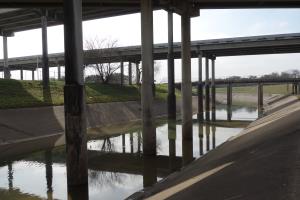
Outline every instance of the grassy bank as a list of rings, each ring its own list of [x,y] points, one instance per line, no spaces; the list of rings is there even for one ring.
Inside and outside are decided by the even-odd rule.
[[[8,80],[0,79],[0,109],[8,108],[29,107],[43,106],[56,105],[62,105],[64,102],[63,89],[64,85],[64,81],[50,81],[50,93],[43,90],[42,83],[39,81],[28,81]],[[114,102],[135,101],[140,99],[140,88],[136,86],[105,85],[97,83],[86,83],[86,99],[87,103],[99,103]],[[156,90],[156,98],[158,99],[165,100],[167,97],[167,85],[163,84],[164,85],[157,85]]]

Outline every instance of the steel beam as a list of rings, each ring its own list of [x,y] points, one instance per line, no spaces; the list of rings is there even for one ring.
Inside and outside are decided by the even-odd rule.
[[[142,84],[142,91],[141,95],[142,111],[143,135],[143,153],[146,155],[156,155],[156,133],[154,117],[153,108],[153,91],[152,89],[154,80],[153,79],[153,73],[154,75],[153,68],[153,9],[152,0],[141,0],[141,38],[142,44],[141,48],[142,52],[142,79],[143,77]]]
[[[83,70],[83,55],[82,32],[82,4],[81,0],[64,0],[64,21],[65,55],[65,86],[64,90],[65,106],[65,121],[66,143],[67,159],[66,157],[67,173],[67,181],[69,187],[83,185],[87,185],[88,181],[87,158],[86,120],[85,97]]]
[[[174,59],[173,40],[173,12],[169,10],[168,13],[168,118],[171,119],[176,119],[176,104],[175,85],[175,80],[174,63]]]

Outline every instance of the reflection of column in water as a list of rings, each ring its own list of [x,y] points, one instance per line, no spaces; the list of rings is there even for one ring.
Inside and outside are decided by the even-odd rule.
[[[176,157],[176,121],[174,120],[169,120],[168,123],[168,130],[169,148],[169,168],[171,172],[175,171],[176,169],[175,161]]]
[[[141,153],[141,132],[139,131],[137,132],[138,136],[138,153]]]
[[[124,154],[126,151],[126,147],[125,138],[125,134],[122,134],[122,149]]]
[[[210,149],[210,125],[208,124],[206,124],[205,128],[206,128],[205,132],[206,130],[206,150],[209,151]]]
[[[154,185],[157,181],[157,167],[156,169],[157,156],[148,156],[144,155],[143,158],[143,185],[144,187],[148,187]]]
[[[203,155],[203,124],[201,123],[199,123],[199,128],[198,126],[199,130],[199,150],[200,156]]]
[[[13,188],[13,173],[12,162],[9,162],[8,165],[8,182],[9,190],[12,190]]]
[[[230,121],[231,121],[232,117],[232,110],[231,106],[228,106],[227,109],[227,120]]]
[[[133,149],[133,133],[130,133],[130,142],[131,152],[132,154],[134,150]]]
[[[187,165],[188,164],[192,161],[193,161],[193,139],[187,139],[189,138],[184,139],[183,137],[182,142],[182,156],[183,166]]]
[[[45,151],[45,160],[46,176],[47,190],[47,194],[48,200],[52,200],[53,198],[53,192],[52,183],[53,175],[53,171],[52,164],[53,166],[52,157],[52,152],[50,151]]]
[[[215,135],[216,131],[216,127],[214,124],[212,127],[212,145],[213,147],[211,148],[215,149],[216,145],[216,140]]]
[[[84,185],[72,187],[68,187],[68,200],[88,200],[89,198],[88,188],[88,184],[86,184]]]

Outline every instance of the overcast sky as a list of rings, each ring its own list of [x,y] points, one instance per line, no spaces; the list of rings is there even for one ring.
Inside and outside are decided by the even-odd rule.
[[[269,34],[294,33],[300,32],[300,9],[264,9],[250,10],[246,9],[238,10],[200,10],[200,16],[192,19],[191,24],[191,40],[211,39],[231,37],[264,35]],[[217,58],[216,63],[216,77],[226,77],[234,75],[244,76],[253,75],[260,75],[273,72],[279,72],[291,69],[300,69],[300,54],[284,54],[280,55],[241,56],[221,58]],[[140,14],[132,14],[118,17],[106,18],[98,20],[88,21],[83,23],[83,35],[84,39],[97,37],[102,38],[118,39],[118,46],[140,45]],[[8,39],[8,51],[9,57],[17,57],[21,56],[41,54],[41,29],[27,31],[15,33],[15,36]],[[163,10],[154,12],[154,39],[155,43],[160,43],[167,42],[167,13]],[[48,43],[49,53],[63,52],[63,26],[57,26],[48,28]],[[180,16],[174,14],[174,41],[180,41]],[[161,62],[162,69],[156,78],[157,82],[166,80],[166,61]],[[197,60],[193,58],[192,65],[192,79],[197,81]],[[175,77],[178,82],[181,78],[180,59],[176,63]],[[0,57],[3,57],[1,41],[0,53]],[[14,73],[13,77],[18,79],[19,73]],[[31,78],[29,74],[24,75],[30,79]]]

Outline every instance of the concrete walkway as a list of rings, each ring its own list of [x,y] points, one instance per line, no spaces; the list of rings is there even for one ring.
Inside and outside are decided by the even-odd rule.
[[[148,188],[141,192],[132,195],[129,199],[140,199],[144,198],[153,199],[175,199],[234,200],[239,199],[248,200],[277,200],[300,199],[300,126],[300,102],[296,101],[256,121],[238,135],[205,155],[180,171],[171,175],[151,188]]]

